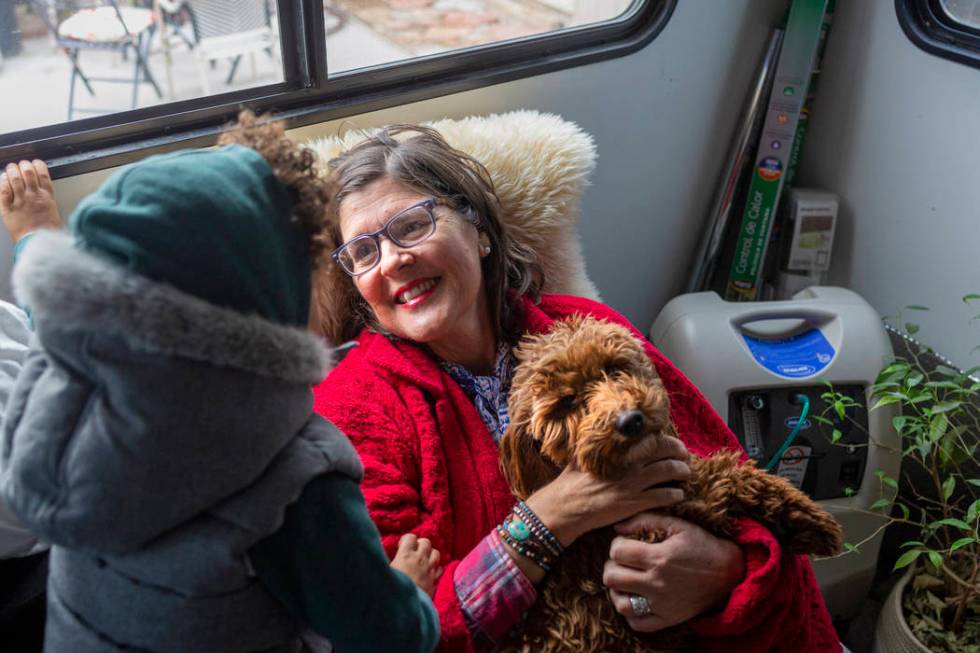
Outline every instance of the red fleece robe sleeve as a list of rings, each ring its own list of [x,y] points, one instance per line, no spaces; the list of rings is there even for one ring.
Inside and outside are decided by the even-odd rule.
[[[416,427],[408,409],[393,388],[382,383],[373,383],[352,374],[345,374],[341,383],[331,383],[331,378],[317,388],[315,410],[331,421],[346,434],[356,448],[364,467],[364,475],[361,486],[370,516],[380,531],[383,546],[390,559],[394,557],[401,536],[409,532],[430,539],[443,556],[444,571],[437,583],[433,599],[438,612],[441,632],[438,652],[469,653],[474,650],[472,637],[457,597],[453,580],[455,568],[460,561],[447,559],[447,534],[440,531],[440,513],[428,509],[421,495],[422,481],[415,431]]]
[[[690,623],[701,638],[699,651],[757,653],[780,651],[799,653],[823,653],[840,651],[841,647],[808,558],[783,553],[774,536],[757,522],[742,518],[735,540],[743,549],[746,571],[743,581],[734,589],[727,603],[718,613],[700,617]],[[605,306],[589,302],[588,313],[626,326],[644,342],[644,346],[671,397],[671,414],[681,438],[694,455],[706,456],[723,449],[742,450],[736,437],[694,385],[623,317]]]

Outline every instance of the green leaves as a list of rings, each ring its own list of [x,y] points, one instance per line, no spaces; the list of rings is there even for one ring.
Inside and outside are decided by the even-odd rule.
[[[931,418],[929,422],[929,440],[936,443],[947,431],[949,424],[948,419],[944,413],[939,413]]]
[[[921,555],[923,551],[922,549],[917,549],[908,551],[898,558],[893,568],[893,571],[906,567],[916,560]]]
[[[871,410],[876,410],[884,406],[897,403],[905,399],[907,397],[903,393],[895,392],[887,392],[879,396],[875,404],[873,405]]]
[[[971,504],[967,511],[966,516],[966,521],[975,524],[977,521],[979,515],[980,517],[980,498]]]
[[[959,400],[952,400],[950,401],[942,401],[937,403],[931,407],[930,412],[934,415],[953,411],[959,408],[964,403]]]
[[[961,538],[952,543],[950,550],[951,553],[956,551],[959,549],[974,543],[978,541],[973,538]]]
[[[903,503],[897,501],[895,505],[897,506],[903,515],[902,519],[908,520],[910,516],[910,512],[908,507]]]
[[[929,524],[929,528],[938,528],[942,526],[951,526],[967,532],[972,532],[972,527],[962,520],[954,518],[948,518],[936,521]]]
[[[980,556],[980,477],[974,470],[980,454],[980,365],[961,371],[949,365],[934,365],[922,355],[935,352],[925,345],[912,342],[904,349],[906,358],[895,359],[882,368],[870,389],[871,405],[901,414],[889,415],[894,432],[899,435],[903,474],[900,495],[898,482],[883,471],[876,472],[882,495],[870,505],[869,512],[913,530],[915,540],[905,541],[893,569],[916,568],[911,590],[905,597],[906,618],[910,627],[922,643],[935,643],[929,649],[980,653],[980,607],[970,593],[975,591],[975,565]],[[919,327],[908,311],[927,311],[926,305],[908,305],[891,323],[903,326],[908,334],[919,333]],[[841,395],[832,391],[827,394],[825,416],[840,415]],[[972,617],[952,619],[956,607],[966,605]],[[980,305],[980,292],[962,296],[963,303]],[[840,424],[836,420],[824,432],[831,433]],[[921,637],[928,631],[931,641]]]
[[[876,475],[883,484],[889,487],[897,489],[898,488],[898,484],[896,480],[886,475],[883,470],[876,471]]]
[[[892,421],[893,426],[898,433],[901,434],[909,418],[905,416],[895,416]]]
[[[943,496],[944,500],[948,500],[954,491],[956,482],[955,477],[951,476],[944,481],[942,486],[943,492]]]
[[[913,611],[912,620],[926,616],[942,631],[950,627],[948,608],[960,602],[964,586],[951,578],[970,578],[975,560],[980,556],[980,477],[975,471],[974,461],[980,460],[980,380],[980,365],[964,372],[948,365],[932,366],[930,360],[922,357],[929,347],[911,344],[902,358],[893,359],[880,370],[868,391],[871,410],[883,409],[900,440],[898,447],[902,457],[902,484],[883,470],[875,471],[880,486],[881,496],[869,500],[868,512],[912,530],[913,539],[904,543],[893,569],[897,570],[913,566],[919,576],[930,579],[936,586],[921,587],[917,597],[922,605]],[[837,390],[826,381],[827,391],[822,393],[822,415],[812,417],[833,444],[843,441],[843,432],[862,425],[865,404]],[[914,335],[920,329],[908,311],[927,311],[927,306],[910,305],[892,322]],[[964,303],[980,302],[980,292],[964,296]],[[885,436],[871,444],[885,444]],[[848,420],[848,427],[841,426],[842,420]]]

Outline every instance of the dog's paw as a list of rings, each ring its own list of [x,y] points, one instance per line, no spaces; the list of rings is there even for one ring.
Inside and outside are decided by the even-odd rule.
[[[785,547],[790,553],[814,555],[825,557],[837,555],[843,550],[844,536],[841,526],[828,512],[820,511],[807,514],[796,520],[791,519],[788,527],[791,532],[785,543]]]

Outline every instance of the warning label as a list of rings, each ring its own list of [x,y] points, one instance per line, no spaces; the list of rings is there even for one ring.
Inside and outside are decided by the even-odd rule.
[[[780,460],[776,475],[787,480],[797,488],[801,488],[802,484],[810,457],[811,447],[798,445],[789,447],[785,452]]]

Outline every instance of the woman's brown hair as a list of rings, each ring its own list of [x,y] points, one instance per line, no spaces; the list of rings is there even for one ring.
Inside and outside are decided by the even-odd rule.
[[[520,318],[516,310],[518,303],[509,299],[510,292],[516,297],[527,295],[537,299],[543,281],[540,267],[533,252],[509,239],[500,217],[501,208],[491,176],[485,167],[473,157],[450,146],[436,130],[418,125],[396,124],[385,128],[329,162],[334,190],[331,215],[327,230],[328,238],[338,246],[342,241],[337,210],[345,197],[382,178],[393,179],[468,217],[479,230],[487,235],[492,250],[481,262],[491,320],[496,336],[515,343],[520,335]],[[364,325],[377,328],[372,311],[353,286],[352,280],[348,278],[350,304],[354,321],[344,333],[345,338],[353,337]]]
[[[285,136],[283,123],[266,121],[249,110],[242,110],[239,115],[237,123],[219,137],[218,145],[238,144],[255,150],[266,160],[278,180],[290,193],[294,202],[293,217],[307,232],[309,239],[309,251],[313,267],[316,268],[326,247],[325,230],[327,209],[331,194],[328,184],[320,174],[317,166],[318,158],[313,151],[296,143]]]

